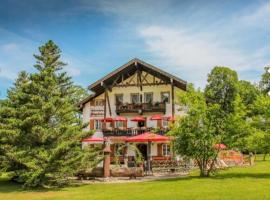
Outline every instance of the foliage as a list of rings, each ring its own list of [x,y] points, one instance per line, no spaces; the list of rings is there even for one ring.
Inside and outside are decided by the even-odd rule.
[[[103,148],[103,144],[96,144],[93,146],[89,146],[89,145],[83,148],[83,156],[81,160],[81,164],[77,166],[79,167],[77,168],[81,168],[77,171],[83,170],[87,170],[91,169],[95,167],[104,159]]]
[[[70,77],[62,70],[65,65],[60,59],[61,52],[57,45],[50,41],[39,48],[39,55],[34,55],[36,62],[34,66],[37,71],[29,75],[25,72],[20,73],[12,88],[8,92],[8,98],[0,110],[0,135],[1,169],[7,171],[13,171],[16,175],[13,180],[24,183],[24,187],[61,185],[68,182],[68,176],[72,175],[76,168],[80,165],[83,154],[81,150],[81,139],[90,133],[81,132],[83,126],[77,116],[77,109],[74,103],[72,96],[76,95],[73,84]]]
[[[121,146],[120,144],[116,150],[115,157],[116,161],[115,159],[116,164],[120,166],[120,161],[119,159],[122,154],[122,152],[124,152],[126,148],[128,148],[133,151],[135,152],[135,157],[134,155],[135,163],[137,164],[141,164],[143,162],[143,158],[142,154],[135,144],[121,144]]]
[[[178,121],[172,133],[176,136],[175,145],[175,149],[178,154],[194,159],[198,165],[200,169],[200,176],[209,176],[213,170],[214,162],[218,154],[218,150],[213,147],[217,144],[221,142],[223,137],[221,131],[219,131],[219,126],[216,124],[220,124],[215,116],[218,115],[219,109],[219,105],[215,104],[207,105],[205,98],[203,93],[194,89],[190,84],[187,92],[180,93],[179,100],[180,104],[183,108],[188,107],[187,115]]]
[[[73,85],[72,89],[71,89],[72,91],[70,97],[73,103],[76,104],[82,100],[89,96],[89,95],[88,91],[84,88],[78,85]]]
[[[214,104],[219,104],[221,110],[219,110],[225,114],[226,114],[234,112],[234,107],[233,103],[237,95],[238,91],[238,78],[237,73],[229,68],[225,67],[214,67],[208,76],[207,83],[205,90],[205,95],[207,102],[207,103]]]
[[[244,105],[249,109],[252,104],[253,104],[257,97],[260,93],[259,88],[257,88],[257,86],[252,84],[249,82],[244,80],[240,80],[238,83],[238,86],[239,94],[241,98]]]
[[[268,95],[260,94],[254,102],[252,106],[252,111],[253,115],[251,120],[251,124],[254,129],[253,128],[254,132],[248,139],[249,147],[251,151],[253,151],[266,154],[270,152],[270,111],[269,113],[270,107],[270,98]]]
[[[265,67],[265,69],[264,67],[265,71],[260,82],[260,87],[264,94],[269,94],[270,90],[270,67]]]

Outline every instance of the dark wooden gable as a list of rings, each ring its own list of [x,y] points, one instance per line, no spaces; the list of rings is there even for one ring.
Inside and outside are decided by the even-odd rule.
[[[114,87],[122,87],[137,86],[142,89],[144,85],[145,86],[157,85],[172,84],[177,87],[183,89],[181,90],[186,90],[186,81],[183,80],[162,70],[139,59],[135,58],[107,75],[99,80],[92,84],[88,88],[95,94],[93,94],[78,104],[81,105],[87,102],[91,99],[105,92],[105,90],[110,90]],[[153,77],[151,81],[147,80],[147,76],[151,75]],[[133,76],[138,80],[131,79],[127,82],[126,80]],[[134,76],[135,73],[138,76]]]

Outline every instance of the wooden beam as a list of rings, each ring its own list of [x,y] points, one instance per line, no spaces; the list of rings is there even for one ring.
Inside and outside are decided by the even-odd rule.
[[[140,85],[145,86],[154,86],[163,85],[167,85],[171,83],[161,82],[163,83],[144,83]],[[138,86],[138,84],[125,84],[121,85],[117,85],[114,87],[125,87]]]
[[[106,113],[107,109],[106,106],[107,102],[106,97],[106,93],[104,93],[104,120],[106,117]]]
[[[173,118],[175,114],[175,109],[174,94],[174,83],[172,78],[171,80],[171,98],[172,110],[172,114]]]
[[[108,95],[108,91],[106,90],[105,89],[105,94],[108,104],[109,112],[110,118],[112,115],[110,103],[110,100]]]

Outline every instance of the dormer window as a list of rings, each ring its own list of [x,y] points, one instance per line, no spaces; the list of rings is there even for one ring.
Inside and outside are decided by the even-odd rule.
[[[161,92],[161,102],[164,103],[170,103],[170,92]]]
[[[95,102],[95,106],[103,106],[104,104],[104,100],[102,99],[96,99]]]
[[[116,105],[120,105],[123,104],[123,94],[115,94],[115,101]]]
[[[138,93],[132,93],[131,96],[131,103],[134,104],[139,104],[140,102],[140,94]]]
[[[144,93],[144,103],[147,103],[152,104],[153,102],[153,93],[151,92],[146,92],[148,93]]]

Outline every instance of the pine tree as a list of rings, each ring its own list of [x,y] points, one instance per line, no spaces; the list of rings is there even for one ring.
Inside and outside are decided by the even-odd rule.
[[[76,169],[79,168],[83,154],[81,150],[81,140],[85,135],[90,133],[81,131],[83,126],[77,114],[77,109],[74,103],[74,86],[71,79],[63,69],[65,65],[60,59],[61,51],[53,41],[49,41],[39,48],[40,55],[33,55],[36,59],[35,69],[35,73],[29,74],[22,72],[19,76],[14,85],[8,92],[8,97],[6,102],[1,106],[0,113],[0,144],[1,168],[7,171],[13,171],[15,175],[14,180],[21,182],[27,187],[61,185],[67,182],[67,177],[73,174]]]

